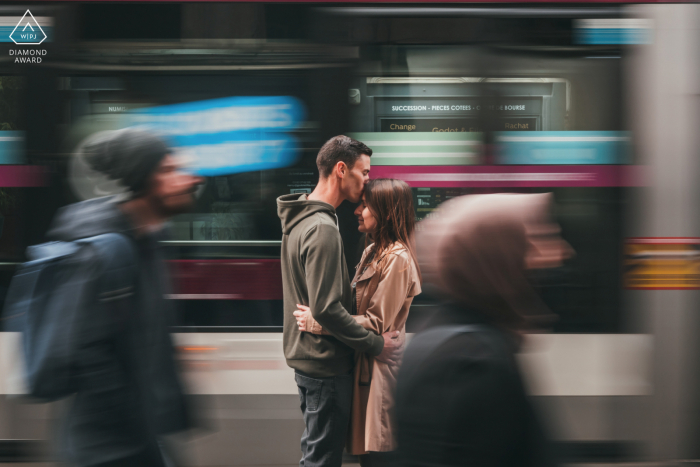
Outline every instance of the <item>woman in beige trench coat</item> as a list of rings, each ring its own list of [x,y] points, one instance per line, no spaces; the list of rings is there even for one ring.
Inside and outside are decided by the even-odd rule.
[[[380,335],[387,332],[398,331],[398,339],[405,340],[405,323],[413,297],[421,292],[420,282],[421,278],[412,242],[415,223],[412,191],[404,181],[389,179],[374,179],[367,184],[362,202],[355,212],[359,221],[359,230],[367,234],[368,241],[373,241],[365,250],[352,282],[355,296],[353,313],[355,318],[363,327]],[[393,417],[394,395],[399,363],[385,364],[363,353],[357,353],[355,362],[353,401],[347,451],[359,456],[362,467],[387,464],[391,456],[390,452],[396,449],[395,433]],[[323,329],[313,318],[308,307],[298,304],[299,309],[295,314],[301,331],[323,334]]]

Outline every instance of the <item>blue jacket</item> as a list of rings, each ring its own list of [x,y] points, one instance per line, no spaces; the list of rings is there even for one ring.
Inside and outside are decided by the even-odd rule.
[[[81,323],[78,375],[78,391],[73,399],[66,419],[63,445],[68,460],[79,466],[88,466],[126,458],[146,452],[157,452],[157,435],[183,430],[188,427],[188,417],[181,383],[177,373],[169,327],[175,324],[173,302],[163,298],[172,290],[162,248],[159,244],[161,233],[136,236],[134,228],[112,198],[100,198],[67,206],[59,212],[48,235],[53,240],[69,241],[110,232],[124,233],[135,242],[138,259],[135,293],[126,306],[116,304],[112,308],[99,307],[97,294],[92,294],[95,305],[86,304]],[[87,284],[95,280],[96,259],[88,248],[81,252],[79,273]]]

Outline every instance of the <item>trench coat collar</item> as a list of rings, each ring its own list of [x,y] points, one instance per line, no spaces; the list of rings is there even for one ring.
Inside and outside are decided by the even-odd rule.
[[[376,270],[371,261],[367,266],[366,269],[363,267],[364,271],[359,269],[360,265],[358,265],[358,270],[356,274],[356,280],[355,278],[354,282],[359,282],[367,280],[374,276],[376,274]]]
[[[373,264],[375,261],[373,260],[367,265],[366,270],[363,266],[364,272],[360,268],[362,265],[362,261],[358,264],[355,279],[354,277],[353,282],[358,282],[370,279],[371,277],[375,275],[377,271]],[[393,252],[397,252],[406,249],[401,244],[395,243],[388,249],[381,253],[380,260],[389,253]],[[367,257],[371,252],[374,248],[374,243],[366,248],[363,255],[363,259]]]

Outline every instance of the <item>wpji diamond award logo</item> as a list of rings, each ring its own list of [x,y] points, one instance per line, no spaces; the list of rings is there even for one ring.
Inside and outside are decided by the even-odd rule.
[[[16,45],[40,45],[47,37],[43,30],[30,11],[28,9],[15,27],[9,37]]]
[[[51,30],[50,18],[40,17],[38,21],[28,9],[9,34],[9,37],[5,35],[12,26],[13,22],[7,21],[11,19],[0,18],[4,25],[0,26],[0,29],[5,29],[4,34],[0,37],[0,41],[9,42],[10,40],[19,46],[34,46],[42,44],[48,37],[46,32],[38,22],[43,20],[45,27]],[[46,49],[41,49],[33,47],[21,47],[23,48],[9,50],[9,55],[14,57],[14,63],[28,63],[37,64],[42,62],[42,57],[46,55]]]

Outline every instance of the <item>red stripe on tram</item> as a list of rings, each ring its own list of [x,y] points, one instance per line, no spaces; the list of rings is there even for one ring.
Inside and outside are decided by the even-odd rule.
[[[176,260],[170,261],[175,287],[175,293],[169,298],[180,299],[239,300],[279,300],[283,299],[280,259],[240,259],[238,260]]]

